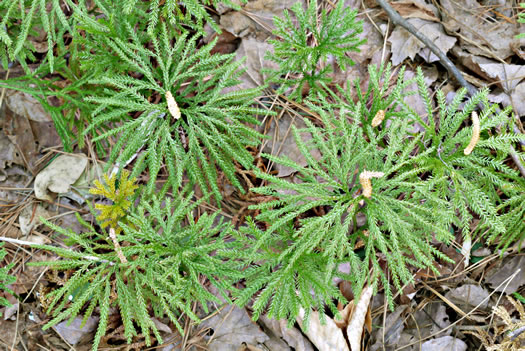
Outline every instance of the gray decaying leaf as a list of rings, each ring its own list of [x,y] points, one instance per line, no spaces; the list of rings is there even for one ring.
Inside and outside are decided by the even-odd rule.
[[[408,307],[406,306],[397,306],[394,312],[388,314],[385,322],[384,323],[385,329],[381,328],[375,330],[373,337],[376,341],[371,348],[372,351],[382,350],[386,348],[389,349],[392,347],[397,346],[404,328],[403,314]],[[378,322],[383,324],[382,321]]]
[[[302,166],[307,166],[307,161],[297,146],[291,129],[291,125],[295,126],[298,129],[307,128],[302,118],[294,118],[285,112],[279,119],[275,118],[272,119],[270,126],[266,133],[268,135],[272,137],[265,146],[263,151],[272,155],[285,156],[289,158],[293,161]],[[273,165],[278,172],[278,177],[285,177],[293,173],[295,169],[278,164]],[[312,157],[318,160],[322,157],[317,149],[313,149],[311,152]],[[301,136],[306,143],[311,139],[311,135],[302,132]]]
[[[489,284],[494,289],[499,292],[504,292],[507,294],[511,294],[517,291],[522,286],[525,284],[525,256],[513,256],[513,257],[504,259],[500,265],[489,272],[484,281]],[[506,280],[511,278],[516,273],[518,274],[507,284]]]
[[[391,43],[392,56],[391,60],[394,65],[398,65],[408,57],[413,60],[417,54],[423,58],[427,62],[434,62],[440,59],[429,51],[422,42],[413,35],[398,25],[387,40]],[[446,54],[455,44],[457,38],[445,34],[443,27],[440,23],[433,22],[417,18],[412,18],[407,20],[419,31],[426,36]]]
[[[424,342],[421,346],[421,351],[444,351],[442,350],[451,351],[467,351],[467,344],[461,340],[450,336],[444,336],[439,338],[431,340]]]
[[[287,327],[287,322],[284,320],[280,320],[270,319],[264,314],[260,319],[264,326],[272,331],[276,337],[283,339],[290,347],[297,351],[312,351],[314,350],[311,344],[303,335],[298,329],[294,327],[290,328]]]
[[[478,285],[470,284],[466,284],[453,289],[449,291],[445,294],[445,297],[450,300],[461,308],[471,309],[479,305],[478,309],[488,309],[490,300],[488,299],[489,293],[485,289]]]
[[[212,339],[208,346],[209,351],[231,351],[239,349],[244,344],[257,346],[265,342],[270,339],[266,334],[261,331],[257,324],[252,321],[246,311],[234,305],[229,306],[227,305],[216,314],[202,323],[201,322],[200,327],[207,328],[211,328],[213,331],[212,335],[206,337],[207,340]]]
[[[442,8],[443,24],[449,34],[459,33],[460,45],[472,54],[490,57],[498,57],[503,60],[514,54],[512,47],[524,43],[525,39],[516,39],[515,36],[521,32],[525,31],[523,25],[516,26],[516,23],[511,23],[500,17],[495,16],[492,11],[487,11],[486,5],[476,0],[464,0],[460,1],[452,0],[442,0],[440,3]]]
[[[54,328],[58,334],[60,334],[66,341],[72,345],[77,344],[84,335],[90,333],[94,331],[98,325],[99,317],[89,317],[86,323],[83,328],[80,328],[81,322],[82,324],[83,317],[76,317],[69,326],[68,321],[64,321],[56,325]]]

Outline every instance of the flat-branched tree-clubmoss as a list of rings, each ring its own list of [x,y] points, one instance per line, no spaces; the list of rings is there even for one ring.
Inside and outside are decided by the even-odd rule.
[[[114,136],[118,138],[109,156],[108,165],[115,163],[121,167],[131,161],[138,153],[143,152],[134,165],[134,175],[147,168],[149,173],[148,192],[152,192],[163,161],[166,165],[169,176],[167,184],[179,184],[185,169],[191,182],[198,184],[205,195],[212,194],[219,200],[221,196],[217,182],[218,176],[217,167],[221,169],[231,183],[242,191],[242,187],[236,176],[235,162],[246,168],[252,168],[253,157],[245,147],[259,144],[262,135],[247,125],[258,123],[254,115],[266,111],[251,107],[260,92],[260,88],[232,91],[224,94],[224,89],[238,85],[241,61],[234,61],[235,54],[222,55],[210,53],[217,40],[202,47],[197,47],[198,36],[191,36],[187,33],[175,33],[160,23],[153,35],[140,35],[129,26],[126,31],[127,41],[117,37],[105,36],[100,42],[105,43],[97,50],[108,50],[124,62],[125,71],[118,72],[115,68],[91,82],[95,84],[104,84],[107,88],[104,95],[89,97],[89,101],[99,105],[93,113],[95,117],[86,132],[96,132],[97,128],[113,123],[115,127],[95,136],[94,141]]]
[[[83,325],[98,306],[100,318],[92,349],[96,350],[106,331],[111,307],[118,307],[124,328],[124,336],[129,344],[134,336],[143,335],[147,346],[152,344],[152,333],[158,343],[162,343],[162,337],[151,317],[168,317],[181,333],[185,333],[179,319],[182,312],[195,321],[199,321],[192,308],[197,301],[207,311],[208,302],[220,303],[220,299],[211,293],[202,285],[202,281],[209,281],[227,302],[232,281],[241,279],[244,275],[237,262],[225,258],[241,255],[229,252],[238,244],[224,240],[235,231],[230,224],[217,220],[217,214],[203,214],[196,220],[193,211],[199,203],[192,203],[192,194],[173,199],[167,198],[159,200],[155,196],[141,199],[140,204],[127,210],[126,215],[118,224],[123,231],[117,235],[111,227],[109,233],[102,229],[97,229],[77,216],[78,220],[87,230],[81,233],[59,227],[45,220],[45,224],[58,233],[65,235],[72,244],[71,248],[48,246],[37,246],[60,256],[61,260],[34,263],[38,265],[44,265],[56,270],[74,270],[73,275],[65,284],[47,295],[51,302],[47,312],[53,317],[43,328],[49,328],[64,320],[72,321],[78,315],[83,316]]]

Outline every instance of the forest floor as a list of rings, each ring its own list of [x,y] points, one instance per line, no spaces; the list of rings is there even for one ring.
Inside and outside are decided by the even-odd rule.
[[[478,238],[467,244],[458,232],[455,241],[445,253],[456,263],[440,267],[442,277],[417,276],[416,283],[397,294],[395,311],[388,310],[380,291],[371,302],[372,331],[364,331],[364,350],[483,350],[480,339],[472,334],[494,333],[495,328],[505,325],[494,311],[501,307],[519,321],[516,310],[520,308],[505,297],[509,295],[519,300],[525,293],[525,256],[516,245],[501,253]],[[0,90],[0,236],[38,243],[51,243],[56,241],[49,229],[41,225],[39,218],[44,217],[61,226],[81,230],[74,214],[78,212],[87,220],[93,219],[83,197],[90,182],[100,169],[100,162],[90,146],[76,152],[85,154],[89,162],[71,166],[68,176],[79,174],[75,179],[69,179],[70,189],[45,203],[33,195],[38,185],[34,179],[52,159],[63,152],[51,118],[34,99],[23,92]],[[394,3],[394,8],[447,55],[469,83],[478,88],[489,86],[491,102],[513,107],[522,134],[525,112],[525,41],[514,38],[525,29],[516,21],[520,8],[515,0],[402,0]],[[91,317],[85,328],[78,329],[80,319],[68,327],[65,322],[43,332],[42,326],[47,321],[42,294],[67,277],[55,274],[43,267],[27,266],[29,262],[54,258],[47,253],[16,244],[7,244],[7,262],[16,263],[12,273],[18,280],[10,287],[19,298],[6,294],[13,306],[0,308],[0,348],[7,350],[89,350],[97,322],[96,316]],[[329,319],[329,325],[314,324],[309,333],[303,333],[298,326],[290,329],[283,323],[263,317],[256,324],[250,320],[250,310],[224,305],[208,316],[195,305],[195,312],[205,321],[197,326],[186,320],[184,337],[164,320],[155,320],[166,342],[154,348],[162,351],[181,350],[272,350],[330,350],[317,341],[343,337],[342,328]],[[360,52],[348,54],[356,64],[345,71],[334,70],[334,80],[342,84],[359,78],[363,87],[368,83],[367,65],[390,61],[395,71],[405,65],[405,77],[413,77],[418,66],[422,68],[428,86],[432,92],[441,89],[450,101],[460,86],[428,48],[410,33],[392,22],[385,11],[372,0],[346,0],[347,5],[357,9],[364,24],[363,38],[367,39]],[[265,52],[272,47],[266,42],[272,35],[272,18],[291,6],[296,0],[252,0],[239,11],[220,6],[211,11],[222,29],[215,52],[236,53],[238,59],[246,57],[242,86],[248,88],[260,86],[264,79],[261,69],[271,64],[264,59]],[[261,131],[271,137],[258,149],[276,155],[285,155],[300,164],[306,164],[290,132],[291,126],[304,127],[299,105],[266,90],[266,97],[280,106],[283,113],[262,120]],[[256,193],[241,194],[232,187],[224,185],[220,212],[239,226],[250,213],[248,206],[258,202]],[[119,317],[109,321],[109,333],[103,340],[101,349],[122,350],[128,349],[145,350],[143,341],[138,337],[130,348],[125,342]],[[420,97],[410,95],[405,101],[422,115],[426,112]],[[276,165],[274,171],[280,177],[293,179],[294,175],[289,168]],[[14,66],[8,72],[0,70],[0,78],[22,74],[20,67]],[[210,30],[204,42],[212,40],[217,34]],[[65,175],[58,171],[48,176],[63,179]],[[201,210],[220,209],[210,204]],[[318,1],[323,6],[328,6],[330,1]]]

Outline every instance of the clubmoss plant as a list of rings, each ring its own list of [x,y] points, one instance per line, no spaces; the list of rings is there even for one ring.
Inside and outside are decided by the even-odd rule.
[[[513,134],[491,135],[494,128],[506,121],[508,110],[495,115],[496,106],[490,106],[468,127],[462,126],[480,102],[486,102],[487,90],[466,101],[462,110],[457,109],[466,94],[461,90],[449,106],[444,103],[443,94],[438,92],[438,113],[434,114],[422,73],[419,69],[416,80],[428,112],[427,122],[400,100],[390,102],[391,106],[372,103],[376,111],[368,110],[367,100],[382,83],[378,80],[371,80],[369,92],[354,103],[349,92],[319,94],[304,103],[322,118],[322,126],[317,126],[305,119],[307,128],[303,130],[292,128],[296,143],[307,163],[306,168],[285,157],[262,155],[272,162],[290,167],[297,171],[297,181],[290,182],[260,171],[256,174],[268,184],[251,190],[276,199],[251,207],[261,212],[256,219],[269,227],[263,232],[253,224],[246,230],[245,245],[252,249],[247,258],[254,266],[249,286],[238,301],[241,305],[247,302],[250,295],[255,296],[255,319],[267,308],[272,317],[294,320],[299,309],[323,308],[315,298],[322,299],[329,308],[334,309],[331,299],[340,300],[339,293],[329,287],[333,279],[339,276],[351,282],[357,296],[366,283],[377,289],[381,282],[391,309],[394,305],[391,285],[400,290],[403,285],[413,283],[413,268],[436,271],[436,261],[448,260],[435,244],[448,244],[453,237],[453,227],[457,226],[467,235],[474,216],[480,220],[480,226],[494,235],[502,235],[504,219],[498,214],[497,207],[505,196],[512,197],[518,194],[514,184],[519,178],[517,172],[505,164],[510,144],[523,138]],[[405,94],[401,88],[407,83],[399,79],[394,90],[399,98]],[[337,269],[344,262],[350,265],[350,274],[345,275]],[[413,132],[415,122],[421,124],[425,130],[422,134]],[[393,106],[400,108],[400,114],[384,111]],[[322,155],[317,159],[312,156],[314,148]],[[303,134],[311,135],[311,142],[304,142]],[[502,187],[508,190],[502,196],[497,190]],[[358,226],[358,215],[367,220]],[[514,219],[520,212],[511,212]],[[320,285],[322,280],[328,287]]]
[[[407,118],[417,121],[425,129],[423,138],[417,147],[423,150],[432,150],[428,157],[421,160],[420,165],[428,168],[433,178],[439,179],[436,189],[441,199],[448,201],[457,214],[454,224],[462,231],[466,238],[472,231],[470,225],[475,216],[480,219],[479,228],[488,229],[492,236],[505,234],[506,230],[503,220],[498,214],[497,207],[502,204],[505,198],[519,195],[517,183],[521,180],[518,171],[510,167],[506,163],[512,143],[525,140],[525,136],[502,130],[498,133],[495,127],[508,124],[510,109],[508,108],[496,114],[497,105],[488,103],[487,97],[489,92],[486,88],[465,102],[466,89],[460,89],[450,104],[446,105],[444,94],[438,89],[437,95],[438,118],[430,118],[425,121],[406,105]],[[419,93],[425,103],[428,116],[432,116],[433,108],[428,90],[424,82],[423,74],[419,68],[416,79]],[[480,105],[487,106],[485,110],[476,112],[476,107]],[[468,128],[463,127],[464,123],[471,124]],[[462,110],[458,107],[465,101]]]
[[[53,71],[54,59],[53,48],[55,44],[62,49],[65,47],[64,38],[65,33],[71,30],[72,18],[68,18],[64,12],[63,7],[65,1],[55,0],[48,1],[42,0],[0,0],[0,61],[2,66],[7,70],[8,62],[15,60],[21,64],[27,72],[31,72],[27,65],[28,61],[37,61],[35,54],[37,50],[32,42],[27,38],[30,36],[38,36],[37,30],[41,30],[46,34],[47,42],[46,58]]]
[[[178,316],[183,313],[195,321],[199,320],[192,310],[192,304],[197,300],[206,311],[208,302],[221,302],[218,298],[207,290],[202,284],[203,277],[217,288],[222,297],[229,301],[230,282],[241,278],[239,266],[235,261],[224,261],[225,257],[233,255],[228,251],[235,250],[235,243],[228,244],[224,239],[233,233],[232,225],[217,220],[217,214],[202,214],[198,219],[192,214],[199,202],[192,203],[192,194],[180,195],[173,199],[152,197],[142,198],[139,205],[128,208],[117,224],[123,231],[119,234],[110,226],[108,233],[99,222],[94,226],[77,217],[79,221],[87,230],[81,234],[57,226],[47,221],[43,222],[55,231],[68,237],[72,247],[38,246],[59,256],[61,260],[35,263],[57,270],[72,270],[76,271],[65,284],[48,295],[51,301],[48,312],[53,317],[43,328],[49,328],[64,320],[72,321],[77,315],[83,316],[83,324],[98,306],[100,318],[92,349],[96,350],[106,330],[111,307],[118,307],[124,328],[124,334],[129,344],[133,337],[142,334],[147,346],[152,344],[151,333],[160,344],[163,339],[151,318],[167,316],[182,334],[184,332]],[[120,183],[120,188],[108,187],[104,192],[109,191],[110,199],[118,198],[120,193],[134,192],[135,185],[130,181]]]
[[[361,21],[356,21],[357,11],[345,6],[343,1],[339,1],[331,11],[323,9],[318,19],[318,0],[311,0],[305,12],[300,2],[293,5],[292,11],[295,16],[294,21],[288,11],[284,9],[284,18],[276,16],[274,20],[275,29],[273,33],[279,38],[268,41],[274,45],[274,51],[267,53],[266,58],[279,64],[279,69],[271,72],[269,80],[280,85],[278,92],[282,93],[289,88],[294,89],[289,97],[301,100],[303,88],[309,88],[313,92],[318,92],[321,82],[328,83],[332,80],[329,76],[332,67],[326,62],[329,56],[334,58],[336,63],[343,69],[355,63],[346,54],[351,51],[359,51],[358,47],[366,41],[357,37],[363,30]]]
[[[198,184],[205,195],[212,193],[219,200],[221,196],[217,181],[218,175],[216,167],[222,170],[230,182],[242,191],[242,187],[235,174],[235,161],[245,168],[251,168],[253,158],[245,146],[258,144],[263,136],[246,124],[258,124],[253,114],[265,112],[251,106],[261,89],[236,90],[224,94],[224,89],[234,87],[239,81],[241,61],[234,61],[234,55],[209,54],[216,41],[197,49],[197,37],[184,32],[176,36],[164,25],[160,25],[155,35],[138,36],[132,27],[127,28],[128,41],[107,37],[103,38],[108,47],[100,49],[112,51],[124,64],[120,71],[109,71],[90,82],[107,87],[102,96],[94,96],[86,99],[99,106],[93,111],[94,120],[84,133],[93,132],[118,122],[118,126],[101,133],[95,137],[94,141],[106,139],[113,136],[119,137],[110,154],[108,164],[116,164],[122,167],[132,161],[140,152],[145,151],[134,164],[135,174],[147,168],[150,178],[147,191],[152,192],[159,171],[165,159],[169,175],[169,184],[180,183],[184,168],[192,182]],[[170,113],[168,103],[178,110],[177,116]],[[137,78],[129,75],[131,70],[142,76]],[[151,44],[151,49],[144,46],[146,42]]]
[[[79,29],[77,19],[90,22],[92,26],[97,24],[97,19],[92,18],[103,13],[106,19],[113,21],[123,14],[128,17],[141,16],[143,23],[147,24],[147,29],[152,34],[158,23],[164,21],[180,29],[187,28],[203,32],[204,24],[208,22],[215,31],[220,32],[219,28],[209,13],[207,7],[223,4],[239,10],[239,4],[230,0],[169,0],[163,1],[157,0],[149,2],[133,0],[125,0],[116,2],[107,0],[97,0],[94,7],[85,0],[74,1],[70,0],[0,0],[0,63],[6,70],[9,61],[18,61],[29,72],[28,61],[37,61],[37,50],[34,44],[27,38],[38,36],[40,30],[45,33],[47,47],[45,51],[47,60],[52,71],[54,70],[55,50],[63,52],[66,46],[64,39],[82,29],[82,24]],[[244,3],[248,0],[240,0]]]

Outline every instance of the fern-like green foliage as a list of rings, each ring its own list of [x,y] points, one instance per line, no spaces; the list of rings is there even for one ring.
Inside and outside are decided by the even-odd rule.
[[[351,273],[346,276],[358,296],[365,283],[377,287],[381,281],[388,301],[393,306],[391,284],[398,289],[413,280],[411,267],[436,271],[435,261],[448,259],[436,248],[435,243],[447,243],[453,238],[454,224],[465,232],[475,216],[480,219],[480,228],[488,229],[490,233],[502,234],[504,219],[498,215],[497,204],[502,201],[495,188],[504,187],[509,198],[516,194],[518,174],[504,163],[510,144],[521,138],[513,134],[490,135],[492,130],[503,123],[507,116],[507,110],[494,116],[495,106],[490,106],[481,112],[481,137],[471,154],[466,155],[464,149],[471,139],[472,128],[462,126],[478,103],[486,100],[487,91],[483,91],[466,102],[462,110],[457,108],[465,97],[461,91],[450,105],[445,105],[442,93],[438,93],[438,113],[434,115],[431,101],[420,70],[417,75],[418,89],[427,107],[427,121],[403,103],[404,88],[408,83],[399,78],[391,96],[386,95],[389,80],[381,81],[384,69],[372,69],[370,86],[365,95],[358,90],[358,103],[352,101],[350,91],[327,92],[305,102],[309,108],[321,117],[323,126],[317,126],[305,118],[307,128],[303,130],[292,129],[296,143],[307,163],[305,168],[286,158],[264,155],[272,162],[291,167],[297,171],[297,182],[290,182],[260,171],[256,174],[268,184],[251,190],[276,199],[251,207],[260,211],[256,219],[267,224],[268,228],[262,232],[252,223],[244,240],[251,251],[250,257],[255,267],[247,272],[255,272],[239,301],[245,304],[249,296],[256,295],[255,318],[268,306],[269,313],[276,318],[295,319],[299,308],[322,308],[316,298],[322,299],[333,309],[330,299],[340,299],[340,295],[329,286],[333,278],[343,274],[337,269],[342,262],[349,263]],[[418,133],[413,132],[415,123],[421,124],[426,131]],[[358,226],[357,215],[367,219],[363,225]],[[379,114],[384,114],[384,121],[374,121]],[[321,156],[315,159],[311,150],[317,150]],[[306,143],[304,135],[312,138]]]
[[[70,18],[66,15],[64,9],[67,3],[71,3],[70,0],[65,1],[55,0],[0,0],[0,61],[5,70],[7,69],[8,61],[16,60],[29,72],[27,65],[27,60],[35,61],[35,47],[28,39],[29,35],[38,36],[37,30],[41,30],[47,35],[47,50],[46,57],[52,70],[53,70],[54,58],[53,49],[56,44],[58,50],[63,52],[65,46],[64,41],[65,33],[71,30],[72,23]]]
[[[68,33],[74,36],[78,33],[77,19],[81,18],[88,21],[94,26],[99,21],[93,17],[101,14],[111,21],[117,20],[118,16],[141,17],[142,23],[147,24],[148,31],[152,33],[159,22],[166,21],[171,25],[180,29],[189,28],[203,33],[204,24],[208,22],[214,30],[220,33],[220,29],[209,14],[210,7],[222,3],[238,10],[240,5],[230,0],[168,0],[164,1],[156,0],[148,2],[133,0],[116,1],[104,0],[97,0],[93,6],[84,0],[75,1],[69,0],[0,0],[0,61],[3,67],[7,70],[8,62],[16,60],[29,72],[27,61],[36,61],[36,49],[28,38],[32,36],[37,37],[40,30],[45,32],[47,43],[46,57],[53,72],[56,51],[64,53],[66,46],[64,39]]]
[[[433,178],[437,180],[436,189],[440,198],[449,202],[452,208],[457,214],[454,224],[467,236],[471,233],[470,225],[475,216],[480,219],[479,229],[488,229],[491,235],[501,235],[506,232],[506,228],[498,213],[497,207],[505,197],[518,196],[520,187],[516,184],[520,179],[519,172],[506,164],[512,143],[525,140],[525,136],[505,131],[505,126],[509,119],[509,108],[496,114],[497,105],[489,105],[487,98],[489,92],[486,88],[465,102],[466,89],[461,89],[450,104],[446,104],[444,94],[438,90],[436,94],[438,111],[437,118],[428,118],[428,121],[423,120],[407,105],[405,109],[408,118],[418,122],[425,129],[424,137],[418,145],[420,150],[432,150],[427,157],[421,160],[420,165],[429,169]],[[433,116],[433,105],[420,68],[416,77],[419,94],[425,103],[428,116]],[[473,114],[479,105],[487,107],[479,113],[479,138],[470,154],[466,155],[468,146],[472,141],[476,122],[472,122],[474,118]],[[497,126],[504,126],[500,132],[496,132]],[[467,129],[463,124],[472,124]],[[460,104],[464,102],[463,108],[459,109]]]
[[[71,52],[68,61],[63,57],[56,58],[54,63],[55,75],[50,79],[51,69],[49,63],[42,63],[35,71],[22,76],[0,81],[0,88],[6,88],[21,91],[31,95],[41,104],[43,108],[51,117],[54,123],[55,129],[60,138],[65,151],[72,152],[75,141],[81,149],[85,145],[82,133],[86,125],[91,119],[91,113],[94,109],[93,104],[87,102],[83,99],[99,92],[102,88],[88,84],[89,80],[93,78],[94,73],[81,71],[78,66],[75,53]],[[99,155],[106,156],[105,145],[101,142],[95,142],[95,147]],[[69,85],[63,86],[57,83],[66,80]],[[49,101],[60,101],[58,107]]]
[[[193,302],[199,302],[207,312],[207,302],[221,302],[218,298],[207,290],[201,283],[203,277],[216,287],[222,296],[229,301],[230,282],[241,278],[239,264],[234,261],[225,262],[224,258],[232,255],[231,250],[235,250],[234,244],[228,244],[224,239],[233,233],[231,225],[217,221],[217,214],[203,214],[197,220],[192,213],[197,204],[191,204],[192,194],[173,199],[152,197],[147,199],[143,198],[139,206],[130,208],[124,220],[117,223],[124,231],[116,237],[117,245],[104,229],[92,226],[77,216],[78,220],[87,229],[83,234],[56,226],[48,221],[43,222],[53,230],[67,236],[74,245],[70,248],[38,246],[60,256],[61,260],[35,263],[57,270],[75,269],[75,272],[65,285],[50,293],[51,302],[48,312],[54,317],[43,327],[46,329],[66,319],[72,320],[78,315],[84,316],[83,323],[99,307],[100,320],[93,343],[93,350],[96,350],[106,330],[111,307],[118,307],[124,327],[124,334],[129,344],[134,336],[141,334],[145,337],[146,344],[151,345],[151,334],[162,344],[162,338],[151,317],[167,316],[183,334],[183,328],[178,317],[182,312],[195,321],[199,319],[192,311]]]
[[[292,11],[295,16],[295,21],[286,9],[284,12],[284,18],[274,17],[274,24],[276,28],[273,33],[280,39],[268,41],[274,45],[274,52],[268,52],[266,58],[279,64],[279,70],[271,72],[270,80],[280,85],[278,92],[282,93],[288,88],[294,88],[291,97],[301,100],[303,87],[309,87],[311,92],[317,92],[321,82],[328,83],[332,80],[328,75],[331,71],[331,66],[326,62],[328,56],[332,56],[338,65],[343,69],[348,65],[354,65],[353,61],[345,54],[350,51],[359,51],[358,47],[366,41],[357,37],[362,31],[362,21],[356,21],[357,11],[345,6],[343,1],[339,1],[331,11],[322,10],[318,19],[318,0],[311,0],[305,12],[303,5],[299,2],[293,5]]]
[[[149,169],[148,193],[152,191],[163,160],[167,165],[170,184],[179,184],[185,168],[192,183],[197,183],[206,196],[211,192],[218,199],[222,198],[217,183],[217,166],[223,171],[232,184],[242,190],[242,186],[235,175],[235,161],[246,168],[251,167],[253,158],[245,146],[258,144],[262,136],[244,123],[257,124],[254,114],[264,111],[251,107],[255,97],[260,93],[260,89],[241,90],[223,93],[224,89],[238,84],[240,61],[234,62],[234,54],[224,55],[210,55],[216,41],[197,49],[197,36],[190,36],[185,32],[175,36],[165,25],[159,25],[159,31],[150,36],[139,35],[131,27],[127,27],[128,41],[104,35],[99,42],[106,43],[98,50],[111,50],[122,63],[124,72],[109,71],[91,83],[106,85],[105,95],[91,97],[87,100],[100,105],[93,113],[96,117],[85,132],[89,132],[117,122],[114,128],[95,137],[95,141],[118,135],[118,139],[111,152],[108,164],[116,163],[122,167],[134,158],[139,152],[144,151],[135,164],[135,170]],[[172,96],[180,116],[168,111],[168,93]],[[130,75],[127,69],[141,76],[136,78]],[[146,48],[145,43],[150,43],[151,48]]]
[[[237,296],[236,303],[241,306],[246,305],[252,297],[257,296],[253,305],[253,319],[258,319],[260,315],[266,312],[270,318],[288,320],[289,327],[293,325],[301,307],[306,310],[304,328],[307,329],[309,317],[313,310],[324,311],[326,305],[334,314],[338,313],[335,300],[342,302],[346,301],[338,288],[331,283],[331,278],[349,279],[348,275],[336,272],[330,265],[330,260],[316,250],[304,253],[297,257],[287,244],[297,241],[296,233],[291,222],[277,228],[274,234],[268,235],[257,227],[253,220],[247,218],[248,227],[242,227],[236,237],[237,241],[244,246],[245,250],[251,251],[255,241],[260,244],[258,249],[250,256],[254,263],[244,270],[245,280],[245,288],[241,290]],[[360,262],[354,262],[358,270]],[[267,311],[266,308],[271,298],[271,303]],[[344,263],[341,259],[335,263]],[[323,319],[324,313],[319,313]]]
[[[217,4],[222,3],[234,9],[240,9],[240,6],[235,1],[227,0],[171,0],[161,1],[158,0],[149,2],[148,7],[142,10],[147,11],[150,22],[148,28],[150,30],[156,26],[159,21],[164,19],[170,24],[179,28],[188,27],[198,31],[202,31],[205,23],[208,23],[216,32],[222,32],[206,9],[209,6],[217,6]],[[124,0],[123,3],[124,14],[128,15],[136,11],[136,7],[144,7],[144,3],[136,0]],[[248,0],[241,0],[244,4]]]
[[[12,290],[7,287],[16,281],[16,277],[9,275],[9,270],[13,268],[14,264],[12,263],[0,268],[0,291],[9,293],[10,294],[15,294]],[[8,252],[3,248],[3,242],[0,245],[0,263],[4,264],[3,263],[4,259]],[[11,306],[8,300],[4,297],[0,296],[0,306]],[[1,312],[0,315],[1,317]]]
[[[510,246],[518,241],[518,247],[521,247],[521,243],[525,240],[525,182],[522,178],[522,180],[513,185],[512,194],[514,195],[511,196],[498,206],[498,210],[501,215],[501,219],[505,228],[505,232],[502,234],[494,233],[489,237],[493,241],[497,241],[502,250],[502,254]]]
[[[90,189],[90,194],[100,195],[113,202],[110,204],[105,204],[97,203],[94,208],[100,211],[100,213],[97,217],[98,221],[103,228],[109,227],[114,229],[118,235],[122,230],[118,224],[119,221],[124,220],[131,205],[130,198],[134,195],[135,191],[139,186],[135,184],[136,178],[129,179],[129,173],[127,170],[123,170],[117,184],[117,173],[113,174],[110,178],[107,174],[104,174],[105,183],[104,184],[97,180],[94,181],[95,187]]]

